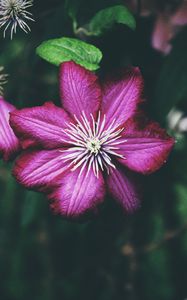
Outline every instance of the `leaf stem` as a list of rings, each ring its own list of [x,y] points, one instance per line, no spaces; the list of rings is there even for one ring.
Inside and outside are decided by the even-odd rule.
[[[81,27],[74,29],[74,34],[78,36],[83,34],[87,36],[92,36],[95,34],[93,32],[89,31],[85,28],[84,27]]]

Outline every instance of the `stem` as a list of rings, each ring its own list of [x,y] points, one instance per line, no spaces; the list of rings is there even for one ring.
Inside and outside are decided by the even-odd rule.
[[[81,39],[84,40],[87,38],[85,37],[93,36],[94,34],[93,32],[89,31],[85,28],[83,27],[78,27],[80,28],[77,28],[74,30],[74,34]]]

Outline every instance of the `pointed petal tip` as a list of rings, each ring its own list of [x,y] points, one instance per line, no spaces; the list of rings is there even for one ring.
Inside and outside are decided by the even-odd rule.
[[[108,125],[115,119],[115,126],[121,126],[138,111],[140,105],[143,101],[144,80],[138,67],[128,67],[116,74],[105,79],[103,86],[103,99],[101,107],[102,113],[106,115],[106,124]]]
[[[72,60],[67,61],[63,62],[60,64],[60,69],[65,67],[74,66],[80,66],[80,65],[76,63]]]
[[[92,72],[79,65],[72,61],[68,61],[70,62],[65,62],[61,64],[60,69],[60,93],[62,105],[65,110],[74,118],[74,115],[79,118],[82,114],[83,110],[89,120],[91,112],[94,116],[100,107],[101,101],[101,90],[97,76]]]
[[[148,175],[160,169],[167,160],[175,144],[175,139],[167,134],[166,130],[161,128],[158,123],[151,121],[147,121],[146,117],[141,116],[142,120],[137,118],[131,119],[127,121],[126,126],[122,135],[122,141],[124,138],[124,143],[122,143],[120,148],[119,153],[125,157],[125,159],[119,159],[119,162],[133,171],[144,174],[144,175]]]

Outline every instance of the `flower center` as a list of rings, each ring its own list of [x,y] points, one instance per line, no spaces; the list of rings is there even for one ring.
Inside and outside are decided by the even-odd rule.
[[[63,157],[64,160],[69,162],[72,167],[72,171],[73,171],[80,167],[80,175],[86,167],[87,169],[87,175],[92,167],[92,169],[96,177],[99,177],[100,170],[102,171],[106,170],[109,174],[110,168],[115,168],[115,164],[113,162],[113,156],[123,158],[123,156],[118,153],[119,145],[123,142],[119,139],[121,138],[121,133],[124,128],[119,129],[119,128],[115,126],[115,119],[109,124],[111,125],[106,126],[106,117],[105,115],[101,117],[100,111],[96,120],[91,113],[89,120],[84,111],[79,119],[74,115],[77,124],[72,123],[68,124],[66,129],[61,131],[67,136],[62,141],[71,145],[69,149],[59,151],[66,153]]]
[[[98,154],[101,147],[101,145],[99,140],[96,136],[95,138],[89,139],[88,140],[86,145],[88,150],[93,154],[97,154],[96,155]]]

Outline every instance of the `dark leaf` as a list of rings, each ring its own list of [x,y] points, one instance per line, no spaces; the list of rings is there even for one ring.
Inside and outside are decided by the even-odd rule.
[[[126,25],[132,29],[135,29],[136,25],[136,21],[131,13],[125,6],[121,5],[117,5],[99,11],[91,20],[89,24],[89,30],[92,34],[93,35],[98,36],[102,34],[105,30],[109,29],[116,23],[118,23]]]

